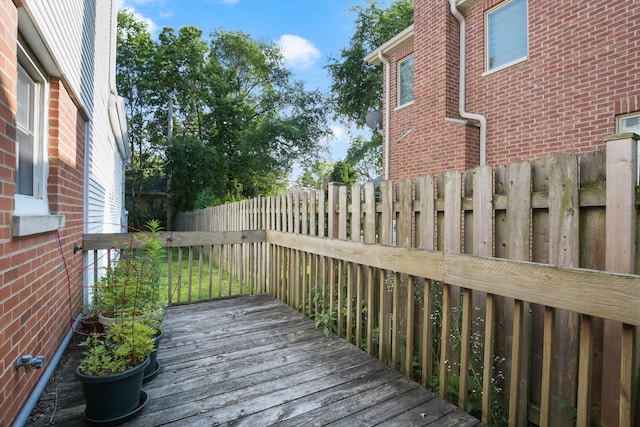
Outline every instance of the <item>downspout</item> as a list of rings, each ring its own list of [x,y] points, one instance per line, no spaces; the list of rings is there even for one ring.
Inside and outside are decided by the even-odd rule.
[[[31,393],[29,398],[21,410],[14,422],[13,427],[21,427],[25,425],[30,415],[53,374],[59,362],[71,339],[73,332],[73,330],[77,328],[82,315],[78,315],[73,324],[73,328],[70,328],[56,352],[48,363],[47,367],[37,383],[35,388]]]
[[[384,180],[389,180],[389,161],[390,157],[389,153],[390,145],[389,140],[390,142],[390,63],[384,56],[381,50],[378,50],[377,54],[378,58],[382,62],[385,69],[385,76],[384,80],[385,104],[384,109],[385,113],[384,124],[384,133],[385,155]]]
[[[486,144],[487,122],[486,117],[480,114],[476,114],[465,111],[466,79],[466,22],[463,16],[456,7],[456,0],[449,0],[451,13],[458,21],[460,25],[460,47],[459,70],[459,113],[462,118],[479,121],[480,125],[480,165],[486,165]]]

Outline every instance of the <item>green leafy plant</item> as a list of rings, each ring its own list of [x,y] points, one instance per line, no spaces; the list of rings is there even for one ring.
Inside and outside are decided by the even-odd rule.
[[[107,326],[107,332],[103,335],[91,335],[79,345],[84,348],[82,361],[80,367],[82,373],[89,376],[105,376],[122,372],[140,365],[154,349],[154,340],[155,330],[142,322],[138,322],[132,318],[127,321],[115,323]]]
[[[331,325],[334,325],[335,330],[335,322],[337,315],[336,309],[332,310],[327,308],[322,293],[322,286],[316,286],[313,292],[312,304],[318,309],[312,316],[316,328],[322,326],[325,336],[328,336],[330,332],[336,332],[331,330]]]
[[[135,250],[133,243],[127,251],[121,251],[119,259],[107,268],[105,277],[96,284],[92,306],[97,311],[109,317],[143,316],[150,321],[155,319],[155,327],[159,329],[159,323],[164,317],[164,305],[161,301],[160,294],[160,278],[162,270],[163,256],[163,243],[160,237],[160,221],[151,219],[147,224],[147,231],[134,236],[135,242],[140,248]]]
[[[482,336],[475,331],[470,338],[470,357],[468,369],[468,391],[466,412],[480,418],[482,408],[483,380],[482,374],[484,350]],[[502,396],[503,391],[501,385],[505,380],[503,370],[504,358],[496,355],[493,360],[493,374],[491,380],[491,405],[489,426],[502,426],[507,424],[506,410]],[[432,298],[431,316],[433,331],[433,342],[435,365],[439,366],[442,323],[442,284],[436,281],[432,281]],[[451,309],[450,326],[450,339],[452,353],[459,353],[461,349],[462,335],[462,313],[457,306]],[[459,400],[459,387],[460,383],[459,362],[445,361],[449,373],[446,391],[446,398],[451,402],[457,404]],[[440,381],[438,375],[433,375],[428,387],[437,394]],[[476,316],[473,320],[475,330],[481,329],[484,325],[484,319]]]

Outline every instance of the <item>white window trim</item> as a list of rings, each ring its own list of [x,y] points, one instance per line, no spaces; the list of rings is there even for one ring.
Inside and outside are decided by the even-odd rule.
[[[485,30],[484,45],[485,52],[484,57],[484,68],[485,70],[482,74],[483,77],[516,65],[529,59],[529,41],[530,37],[529,30],[529,4],[528,0],[525,0],[527,4],[526,25],[527,54],[499,66],[489,69],[489,16],[500,9],[505,7],[512,3],[515,0],[507,0],[486,11],[484,19],[484,26]]]
[[[410,59],[414,58],[413,54],[409,54],[397,62],[396,69],[397,78],[396,81],[396,98],[397,98],[395,111],[396,110],[412,105],[414,101],[414,97],[412,100],[401,104],[401,95],[400,91],[401,85],[401,77],[400,68],[402,64]],[[415,59],[414,61],[414,85],[415,83]],[[415,98],[415,86],[414,88],[414,96]]]
[[[39,83],[39,91],[36,102],[38,107],[42,109],[37,115],[39,136],[37,135],[39,147],[41,153],[38,157],[37,171],[38,175],[34,184],[34,191],[38,191],[35,197],[19,194],[14,194],[14,209],[11,220],[12,237],[19,237],[54,231],[64,226],[64,216],[60,215],[50,214],[47,188],[49,171],[48,147],[49,98],[49,82],[44,68],[40,66],[36,58],[20,40],[17,44],[17,58],[19,63],[32,78]]]
[[[640,135],[640,130],[636,132],[629,130],[623,130],[623,120],[630,118],[640,118],[640,112],[636,111],[636,112],[620,115],[616,117],[616,134],[623,134],[632,133]],[[640,184],[640,141],[638,142],[637,161],[637,167],[638,169],[636,179],[636,185]]]
[[[634,113],[630,113],[617,116],[616,121],[616,129],[617,133],[629,133],[628,131],[624,131],[622,128],[623,124],[623,121],[630,118],[636,118],[636,117],[640,118],[640,112],[632,112]],[[637,134],[639,133],[637,132],[633,132]]]

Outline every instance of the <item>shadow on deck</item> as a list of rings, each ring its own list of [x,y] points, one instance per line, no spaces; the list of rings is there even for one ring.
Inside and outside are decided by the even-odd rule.
[[[165,337],[161,343],[158,357],[161,367],[159,375],[142,387],[149,394],[149,400],[141,415],[127,424],[133,426],[184,425],[193,426],[232,425],[260,426],[276,424],[280,425],[419,426],[476,426],[479,421],[345,341],[333,335],[326,337],[313,321],[268,295],[256,295],[196,304],[170,307],[165,322]],[[72,426],[85,425],[83,417],[84,403],[80,383],[74,379],[77,356],[72,342],[31,417],[29,426],[58,425]]]

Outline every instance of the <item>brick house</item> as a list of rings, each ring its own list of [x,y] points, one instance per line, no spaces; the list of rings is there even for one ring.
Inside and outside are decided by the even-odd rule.
[[[384,111],[382,128],[385,144],[383,164],[388,179],[413,177],[427,173],[438,173],[453,168],[465,170],[482,163],[495,164],[546,157],[559,153],[579,153],[604,148],[603,138],[616,133],[640,132],[640,2],[632,0],[545,1],[541,0],[423,0],[415,2],[414,24],[367,56],[365,60],[373,64],[384,64]]]
[[[85,292],[84,266],[94,261],[73,248],[81,244],[83,233],[120,231],[123,221],[123,166],[129,157],[123,101],[115,92],[116,0],[70,0],[52,2],[44,0],[0,0],[0,365],[0,426],[22,425],[55,367],[56,362],[69,339],[72,319],[80,312]],[[22,355],[44,356],[42,369],[16,368],[16,363]]]

